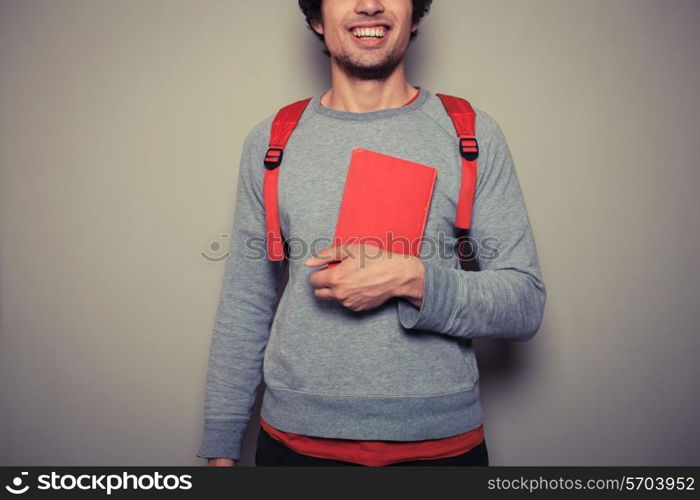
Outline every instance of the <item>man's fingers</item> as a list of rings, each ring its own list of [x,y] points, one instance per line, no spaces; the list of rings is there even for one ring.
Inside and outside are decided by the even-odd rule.
[[[340,247],[329,247],[321,250],[307,259],[305,262],[306,265],[310,267],[317,267],[325,264],[329,261],[338,260],[342,257],[338,256],[341,252]]]
[[[359,254],[360,245],[356,244],[346,243],[347,244],[324,248],[305,261],[305,264],[310,267],[318,267],[332,261],[341,261],[347,257],[356,258]]]
[[[326,288],[331,285],[330,280],[330,276],[329,278],[327,270],[318,270],[320,271],[313,272],[309,278],[309,283],[315,288]]]
[[[334,298],[330,289],[325,287],[323,288],[317,288],[314,290],[314,294],[317,298],[327,300],[334,299]]]

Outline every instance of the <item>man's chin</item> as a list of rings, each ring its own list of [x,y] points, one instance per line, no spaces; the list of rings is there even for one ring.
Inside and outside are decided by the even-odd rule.
[[[382,61],[372,64],[363,64],[345,57],[337,57],[336,60],[340,67],[349,77],[362,80],[384,80],[390,76],[399,64],[401,60],[386,59]]]

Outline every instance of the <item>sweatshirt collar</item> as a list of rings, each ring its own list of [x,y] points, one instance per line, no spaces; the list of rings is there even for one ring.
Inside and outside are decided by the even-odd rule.
[[[338,110],[326,107],[320,104],[320,99],[323,94],[314,95],[309,103],[309,109],[318,114],[339,120],[358,121],[368,121],[385,118],[389,118],[412,112],[422,106],[426,101],[430,93],[428,90],[421,87],[416,87],[419,91],[418,96],[409,104],[393,108],[382,109],[368,112],[354,112]]]

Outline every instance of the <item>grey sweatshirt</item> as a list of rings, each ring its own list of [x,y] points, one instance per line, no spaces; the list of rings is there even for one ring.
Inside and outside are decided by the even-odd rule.
[[[266,255],[263,193],[264,161],[274,112],[248,132],[242,150],[230,247],[211,343],[204,406],[204,431],[197,457],[239,459],[243,436],[251,417],[258,385],[265,381],[261,416],[274,427],[288,432],[330,438],[410,441],[442,438],[462,433],[481,425],[483,416],[479,395],[479,374],[471,339],[496,338],[526,341],[535,335],[541,323],[546,296],[533,235],[509,148],[497,121],[476,106],[476,136],[480,150],[471,228],[460,247],[454,222],[461,177],[461,162],[454,127],[439,98],[422,87],[419,96],[407,106],[362,113],[335,110],[320,105],[320,95],[313,96],[285,149],[279,177],[280,230],[289,243],[290,259],[273,263]],[[420,252],[426,270],[421,308],[398,296],[373,309],[355,312],[335,300],[316,299],[309,277],[320,269],[304,266],[304,259],[332,243],[351,153],[356,146],[437,168],[437,175]],[[460,268],[458,248],[465,249],[468,241],[478,267],[471,271]],[[289,278],[278,304],[276,291],[287,265]]]

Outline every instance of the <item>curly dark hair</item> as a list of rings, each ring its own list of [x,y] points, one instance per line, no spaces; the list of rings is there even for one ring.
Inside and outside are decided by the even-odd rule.
[[[321,21],[321,8],[322,0],[299,0],[299,6],[305,17],[308,27],[324,44],[323,53],[330,57],[330,53],[325,45],[325,40],[323,35],[316,32],[312,26],[312,21],[316,20]],[[429,11],[432,0],[412,0],[413,5],[412,22],[414,24],[424,17]],[[418,35],[418,29],[410,33],[409,43]]]

